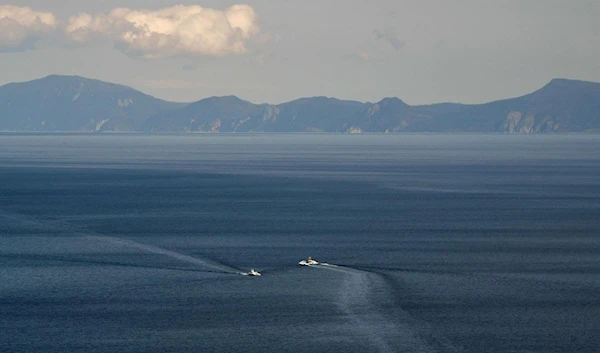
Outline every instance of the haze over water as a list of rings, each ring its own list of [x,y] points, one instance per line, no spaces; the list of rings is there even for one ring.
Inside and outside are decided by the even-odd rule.
[[[600,136],[591,135],[510,136],[506,135],[200,135],[42,135],[0,134],[0,351],[17,352],[487,352],[597,352],[600,310]],[[308,255],[331,266],[301,267],[296,264]],[[251,268],[261,271],[262,277],[239,276]]]

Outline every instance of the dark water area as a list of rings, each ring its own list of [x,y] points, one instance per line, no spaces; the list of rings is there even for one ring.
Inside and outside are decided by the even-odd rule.
[[[600,135],[520,136],[492,135],[241,135],[237,136],[57,135],[0,134],[0,352],[577,352],[599,352],[600,341]],[[298,261],[309,256],[330,265],[299,267]],[[261,277],[239,276],[253,267],[261,272]]]

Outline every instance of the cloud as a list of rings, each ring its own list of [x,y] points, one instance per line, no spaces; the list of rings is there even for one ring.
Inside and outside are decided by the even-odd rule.
[[[235,5],[223,10],[191,6],[178,5],[172,7],[156,10],[117,8],[107,14],[94,16],[86,13],[81,13],[70,18],[64,30],[70,41],[83,45],[97,38],[107,38],[115,43],[116,48],[131,56],[153,58],[171,56],[194,55],[220,56],[247,53],[247,42],[259,34],[260,30],[256,12],[249,5]]]
[[[383,40],[392,46],[395,50],[399,50],[404,47],[405,43],[399,36],[396,31],[393,27],[386,27],[384,31],[380,31],[375,28],[374,33],[376,40]]]
[[[9,52],[22,51],[34,48],[36,41],[54,32],[60,25],[52,13],[35,11],[28,7],[21,7],[9,5],[0,5],[0,52]]]

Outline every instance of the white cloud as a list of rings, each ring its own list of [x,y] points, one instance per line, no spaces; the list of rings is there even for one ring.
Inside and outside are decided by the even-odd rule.
[[[32,48],[36,40],[48,35],[56,30],[60,25],[52,13],[35,11],[28,7],[21,7],[9,5],[0,5],[0,51],[20,51]]]
[[[76,43],[84,44],[95,38],[107,38],[114,41],[116,47],[129,55],[150,58],[183,55],[202,55],[217,56],[246,53],[248,40],[258,35],[259,29],[257,16],[253,8],[247,5],[235,5],[223,10],[191,6],[178,5],[172,7],[156,10],[117,8],[112,10],[109,14],[94,16],[84,13],[71,17],[64,29],[69,39]]]

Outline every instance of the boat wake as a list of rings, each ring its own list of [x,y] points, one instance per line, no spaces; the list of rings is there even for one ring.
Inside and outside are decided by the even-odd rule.
[[[67,236],[72,236],[95,241],[99,241],[120,246],[124,246],[156,254],[167,256],[178,260],[184,262],[200,266],[211,271],[202,271],[205,272],[235,274],[241,274],[242,270],[220,263],[211,260],[194,257],[158,247],[141,243],[120,237],[104,235],[74,226],[59,219],[53,220],[48,220],[7,212],[0,208],[0,219],[4,218],[16,223],[30,227],[37,228],[52,232],[61,233]],[[93,261],[86,258],[87,263],[93,263],[134,267],[154,268],[155,267],[144,265],[126,263],[128,264],[102,261]],[[72,258],[65,257],[61,257],[59,261],[68,262],[83,261]],[[161,269],[182,270],[182,269],[169,268],[165,267]]]
[[[320,263],[320,266],[329,267],[335,268],[339,268],[340,266],[327,263]]]
[[[110,243],[121,246],[124,246],[141,250],[152,253],[166,256],[185,262],[212,269],[222,273],[231,274],[241,274],[241,270],[229,266],[204,259],[201,259],[162,248],[137,242],[132,240],[117,237],[94,235],[86,235],[85,237],[92,240],[101,241]]]
[[[377,274],[339,265],[325,263],[321,263],[310,267],[340,273],[343,277],[343,281],[336,299],[336,303],[340,309],[350,321],[358,336],[367,340],[370,346],[376,348],[378,352],[386,353],[399,352],[431,352],[435,351],[426,341],[419,336],[418,329],[411,324],[412,320],[407,312],[400,310],[394,310],[395,317],[389,317],[384,313],[380,303],[393,299],[391,291],[385,280]]]

